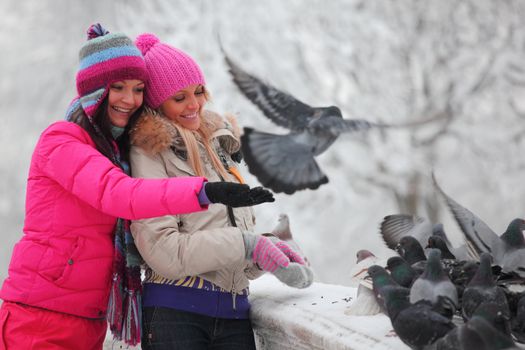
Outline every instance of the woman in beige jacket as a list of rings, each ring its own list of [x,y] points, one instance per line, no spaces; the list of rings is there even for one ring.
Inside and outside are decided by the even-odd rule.
[[[251,208],[233,208],[222,205],[211,205],[206,213],[167,216],[133,222],[131,229],[137,247],[147,265],[144,284],[142,349],[255,349],[254,338],[249,316],[248,282],[268,270],[285,283],[298,288],[304,288],[311,284],[313,276],[300,256],[278,238],[252,234],[255,221]],[[231,157],[240,150],[239,131],[233,118],[227,118],[203,109],[208,97],[202,72],[193,59],[180,50],[162,43],[153,34],[143,34],[137,38],[136,44],[144,55],[150,81],[145,94],[147,108],[132,130],[130,160],[133,177],[158,178],[188,176],[203,176],[209,181],[243,182]]]

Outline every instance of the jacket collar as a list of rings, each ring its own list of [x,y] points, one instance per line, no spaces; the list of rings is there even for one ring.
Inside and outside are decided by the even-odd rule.
[[[158,154],[172,147],[183,152],[186,150],[182,139],[172,121],[164,117],[155,111],[147,108],[139,118],[136,124],[130,132],[130,136],[131,144],[142,148],[147,152],[151,154]],[[224,118],[216,113],[209,111],[203,111],[203,121],[209,124],[213,131],[212,138],[217,138],[222,148],[229,154],[236,152],[240,149],[240,132],[235,117],[231,116]]]

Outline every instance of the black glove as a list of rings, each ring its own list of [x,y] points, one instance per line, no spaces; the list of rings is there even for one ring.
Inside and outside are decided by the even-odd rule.
[[[229,182],[207,182],[204,189],[207,197],[213,203],[220,203],[228,206],[235,207],[251,206],[267,202],[274,202],[273,194],[268,190],[261,187],[250,188],[248,185]]]

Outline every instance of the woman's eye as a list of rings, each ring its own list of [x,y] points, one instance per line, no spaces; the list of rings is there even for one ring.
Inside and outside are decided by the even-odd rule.
[[[184,96],[176,96],[172,98],[174,99],[173,100],[177,102],[182,102],[184,100]]]
[[[138,93],[143,93],[144,91],[144,87],[139,87],[141,88],[137,88],[134,90]]]
[[[204,94],[204,89],[203,89],[196,91],[195,94],[198,95]]]
[[[123,86],[119,85],[111,85],[110,88],[114,90],[119,90],[119,91],[123,89]]]

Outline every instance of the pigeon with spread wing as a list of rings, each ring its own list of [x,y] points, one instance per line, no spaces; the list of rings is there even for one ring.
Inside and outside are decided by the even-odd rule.
[[[258,78],[244,71],[224,53],[233,80],[243,94],[262,111],[264,115],[279,126],[289,129],[290,133],[283,135],[279,135],[258,131],[252,128],[246,127],[241,138],[242,152],[250,172],[257,177],[262,184],[277,193],[282,192],[289,194],[305,189],[316,189],[320,186],[327,183],[328,179],[316,162],[315,157],[327,150],[336,140],[340,134],[345,133],[365,130],[375,127],[388,127],[388,125],[369,122],[365,120],[357,120],[343,119],[341,111],[337,106],[323,107],[312,107],[300,101],[293,96],[267,84]]]
[[[525,229],[525,220],[521,218],[517,218],[512,220],[503,234],[499,235],[494,232],[485,222],[472,212],[457,202],[442,189],[438,183],[434,175],[432,175],[434,184],[437,190],[442,196],[457,223],[464,235],[466,240],[469,253],[478,257],[483,253],[490,253],[494,259],[494,263],[502,268],[502,272],[508,274],[517,275],[521,279],[525,278],[525,239],[523,232]]]

